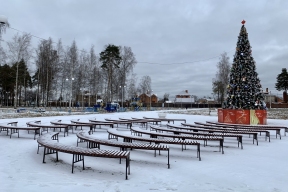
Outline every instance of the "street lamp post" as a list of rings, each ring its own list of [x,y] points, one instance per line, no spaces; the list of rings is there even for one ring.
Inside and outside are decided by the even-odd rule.
[[[120,85],[119,87],[120,87],[122,93],[121,96],[122,96],[121,100],[121,104],[122,108],[124,108],[123,103],[123,97],[124,93],[123,95],[124,91],[124,90],[126,86],[125,85],[123,86]]]
[[[192,96],[194,95],[191,95],[191,110],[192,108]]]
[[[2,32],[4,32],[7,30],[5,29],[9,27],[9,23],[7,18],[5,16],[1,15],[0,16],[0,45],[1,43]]]
[[[74,79],[75,78],[68,79],[67,77],[66,80],[67,81],[71,80],[70,81],[70,86],[71,86],[70,90],[70,94],[69,107],[71,109],[72,95],[72,87],[73,89],[72,85],[74,85],[72,83]]]
[[[270,97],[269,95],[270,99],[269,97],[270,103],[270,110],[271,108],[271,99],[272,95],[271,94],[271,90],[270,92]]]
[[[90,107],[90,87],[89,89],[88,102],[89,103],[88,107]]]
[[[150,111],[151,109],[151,99],[153,90],[150,90]]]
[[[82,105],[82,109],[84,109],[84,105],[83,96],[85,89],[84,88],[80,88],[82,97],[81,103]]]
[[[7,107],[8,109],[9,100],[8,100],[10,92],[6,92],[7,102]]]

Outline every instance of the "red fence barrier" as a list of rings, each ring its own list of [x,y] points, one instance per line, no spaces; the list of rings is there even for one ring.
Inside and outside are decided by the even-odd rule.
[[[245,110],[237,109],[239,110],[225,109],[218,109],[218,122],[223,123],[239,124],[258,125],[256,124],[262,125],[266,125],[267,123],[267,111],[265,110]]]

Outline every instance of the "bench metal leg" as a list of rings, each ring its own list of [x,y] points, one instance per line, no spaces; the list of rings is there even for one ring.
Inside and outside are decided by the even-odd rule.
[[[170,169],[170,159],[169,148],[168,150],[168,162],[167,166],[168,164],[168,169]]]
[[[42,147],[39,143],[38,145],[37,154],[39,154],[39,148]]]
[[[43,161],[43,163],[47,163],[45,161],[45,156],[49,154],[53,154],[56,153],[56,161],[58,161],[58,151],[53,150],[48,148],[44,146]]]
[[[84,156],[82,155],[77,154],[73,154],[72,163],[72,174],[74,171],[74,163],[76,163],[80,161],[83,161],[83,170],[85,170],[84,165]]]
[[[17,129],[13,128],[13,130],[11,127],[10,132],[10,140],[12,135],[12,134],[17,133],[18,133],[18,139],[19,137],[19,129]],[[8,134],[8,131],[7,132]]]
[[[237,137],[238,143],[238,149],[239,147],[239,143],[241,143],[241,149],[243,149],[243,147],[242,136],[238,136],[240,137]]]
[[[35,130],[34,139],[35,140],[36,139],[36,135],[39,135],[40,137],[40,128],[39,130]]]
[[[254,145],[254,140],[256,140],[257,144],[258,147],[258,142],[257,133],[255,134],[253,134],[253,143]]]
[[[269,139],[269,143],[270,141],[270,132],[269,131],[267,132],[266,133],[265,141],[267,141],[267,136]]]
[[[197,156],[199,159],[199,161],[201,161],[200,150],[200,145],[201,144],[197,145]]]
[[[223,145],[223,140],[220,140],[220,152],[222,148],[222,154],[224,154],[224,145],[223,147],[224,143]]]
[[[43,160],[43,161],[41,162],[46,163],[45,160],[46,151],[46,147],[44,147]]]
[[[281,130],[276,130],[276,139],[278,134],[279,136],[281,141]],[[286,136],[286,131],[284,131],[284,135]]]

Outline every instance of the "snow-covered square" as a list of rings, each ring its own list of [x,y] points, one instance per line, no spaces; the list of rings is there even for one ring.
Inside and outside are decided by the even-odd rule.
[[[277,191],[287,191],[288,186],[287,179],[288,168],[287,164],[288,154],[287,150],[288,136],[284,136],[284,130],[281,134],[283,139],[276,138],[275,132],[271,131],[271,142],[265,140],[265,135],[259,136],[259,145],[253,144],[252,138],[247,135],[243,136],[243,149],[238,148],[236,138],[225,138],[224,145],[224,154],[218,151],[218,142],[208,141],[208,146],[204,147],[201,140],[201,162],[196,156],[196,146],[188,146],[183,152],[180,145],[170,145],[170,169],[167,168],[167,154],[164,150],[154,158],[154,151],[142,150],[130,150],[131,160],[131,173],[125,181],[124,160],[120,165],[118,159],[113,159],[90,157],[85,157],[85,170],[82,170],[82,162],[76,163],[73,175],[71,172],[72,154],[59,153],[59,159],[57,163],[55,154],[47,155],[45,164],[42,163],[43,157],[43,147],[37,155],[37,140],[33,140],[33,134],[29,134],[25,131],[20,131],[20,138],[17,138],[17,134],[13,134],[11,139],[3,130],[0,136],[1,165],[0,169],[1,191],[10,192],[27,191],[36,192],[65,191],[101,191],[108,192],[113,191],[117,192],[140,191],[217,191],[221,192],[230,191],[260,191],[264,192]],[[137,117],[135,118],[152,117],[158,118],[158,111],[148,111],[144,112],[135,112],[75,115],[26,118],[1,119],[1,125],[13,121],[18,121],[18,126],[25,126],[28,121],[41,120],[41,124],[49,124],[52,120],[60,119],[64,122],[69,122],[73,119],[80,119],[87,122],[93,118],[99,120]],[[191,115],[185,110],[166,112],[166,118],[177,118],[186,119],[188,123],[211,121],[217,121],[217,117],[213,111],[210,116],[204,114],[200,115]],[[76,132],[69,131],[69,135],[65,137],[60,132],[59,142],[67,145],[76,146],[77,139]],[[95,131],[92,137],[107,139],[107,127],[103,126]],[[288,126],[287,120],[275,119],[268,119],[268,124]],[[114,128],[126,134],[131,134],[125,125],[119,126]],[[101,149],[119,150],[118,148],[101,145]],[[80,143],[79,147],[86,147],[86,143]],[[176,120],[175,125],[181,125]]]

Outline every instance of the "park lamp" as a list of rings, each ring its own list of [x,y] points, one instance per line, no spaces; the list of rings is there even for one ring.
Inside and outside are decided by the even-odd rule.
[[[3,16],[5,15],[0,15],[0,26],[3,25],[5,26],[3,27],[9,27],[9,23],[7,17]]]

